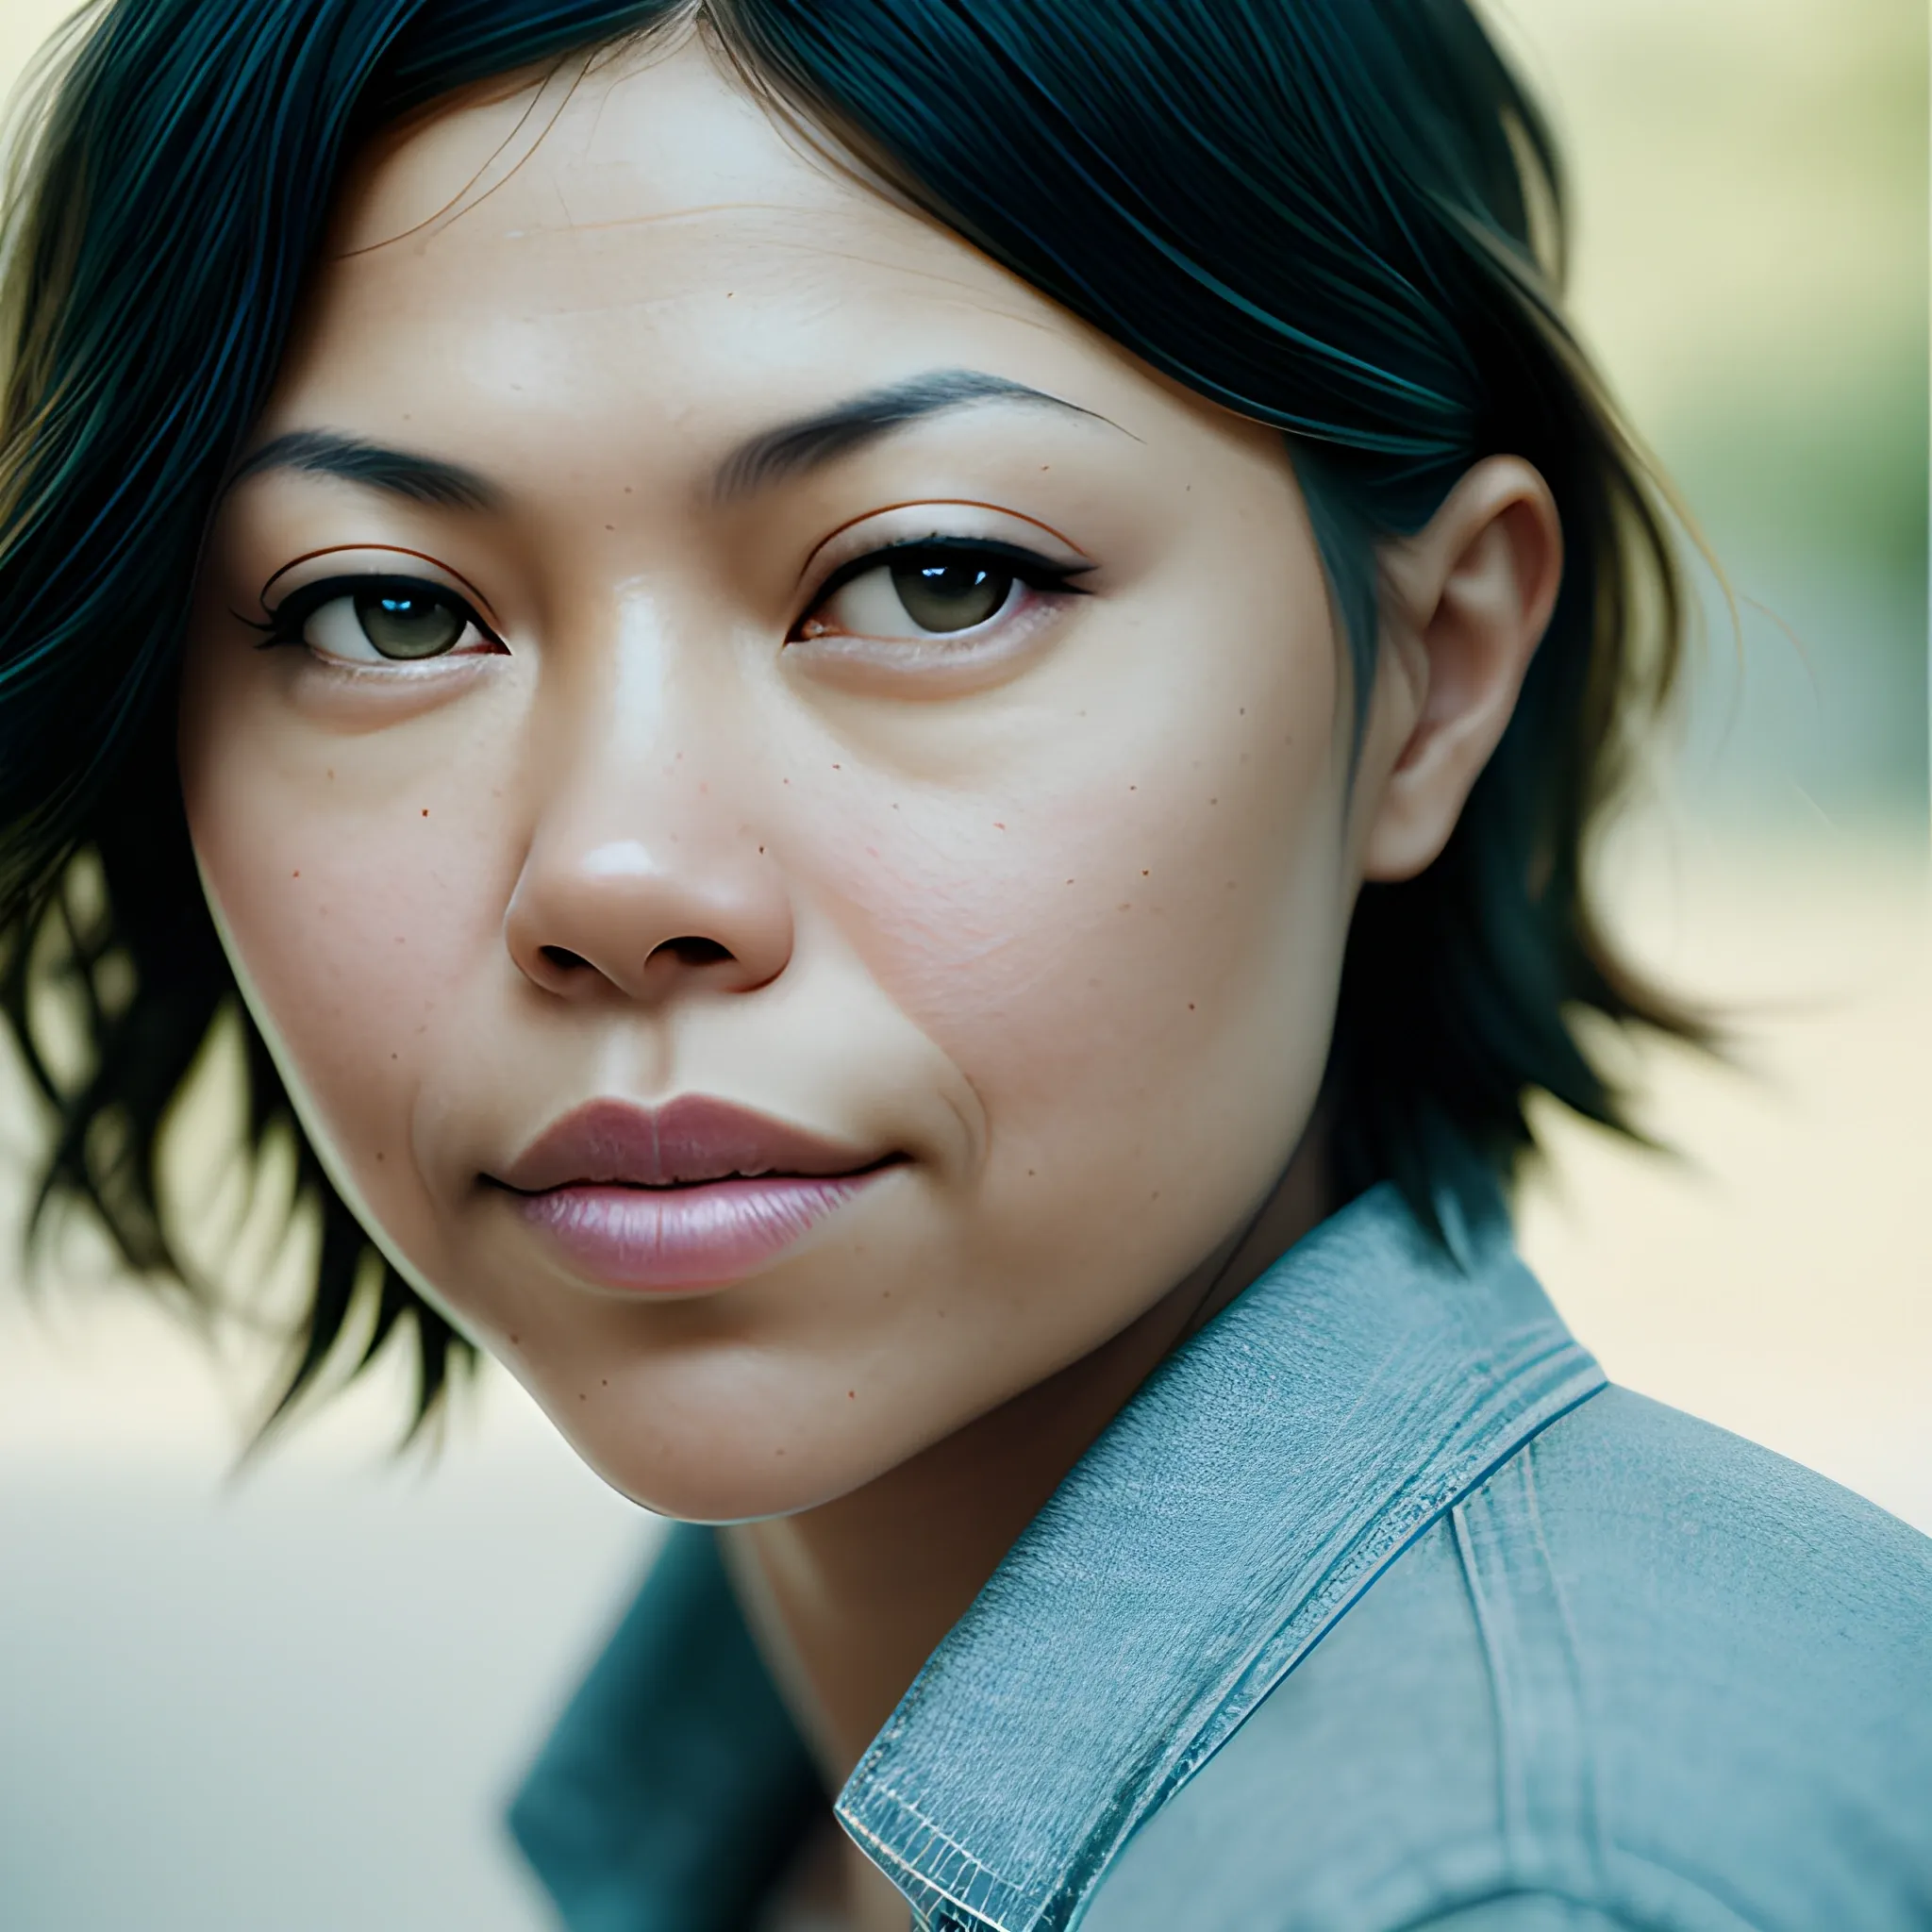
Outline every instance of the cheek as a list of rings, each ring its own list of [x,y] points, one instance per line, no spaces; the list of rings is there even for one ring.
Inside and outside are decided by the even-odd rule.
[[[435,1055],[439,1025],[500,941],[492,799],[458,783],[464,761],[435,745],[405,759],[377,737],[298,735],[242,704],[205,702],[191,676],[180,743],[185,802],[194,850],[247,998],[331,1174],[407,1246],[426,1237],[431,1218],[408,1152],[412,1106]]]
[[[875,800],[847,838],[869,858],[845,887],[870,973],[972,1083],[990,1122],[989,1186],[1015,1190],[1003,1208],[1036,1198],[1012,1227],[1029,1242],[1052,1221],[1091,1240],[1095,1217],[1131,1209],[1144,1234],[1147,1207],[1180,1169],[1226,1176],[1228,1198],[1192,1189],[1203,1225],[1230,1215],[1284,1163],[1306,1120],[1324,1066],[1347,914],[1334,647],[1320,597],[1298,625],[1232,625],[1225,648],[1143,659],[1108,694],[1093,689],[1050,729],[1017,724],[996,771],[938,801]],[[1186,1208],[1172,1236],[1181,1253],[1204,1239]]]

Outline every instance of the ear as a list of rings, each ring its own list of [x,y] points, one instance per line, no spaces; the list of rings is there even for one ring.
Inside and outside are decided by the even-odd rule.
[[[1518,458],[1487,458],[1463,476],[1422,532],[1386,546],[1382,558],[1382,647],[1357,785],[1357,820],[1364,878],[1397,882],[1424,871],[1444,848],[1474,784],[1508,725],[1525,673],[1554,608],[1563,568],[1560,520],[1549,489],[1536,469]]]

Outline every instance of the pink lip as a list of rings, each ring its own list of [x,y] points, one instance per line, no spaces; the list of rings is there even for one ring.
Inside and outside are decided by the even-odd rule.
[[[883,1173],[890,1162],[722,1101],[689,1095],[653,1111],[608,1099],[577,1108],[549,1129],[494,1180],[512,1192],[520,1217],[553,1241],[578,1269],[610,1286],[650,1291],[721,1286],[747,1274],[781,1252]]]

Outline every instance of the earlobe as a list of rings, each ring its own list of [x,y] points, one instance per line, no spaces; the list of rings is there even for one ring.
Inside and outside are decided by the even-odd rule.
[[[1562,569],[1562,539],[1557,505],[1540,473],[1520,458],[1490,458],[1466,474],[1424,529],[1384,557],[1385,672],[1374,698],[1357,800],[1365,812],[1361,860],[1364,878],[1392,882],[1414,876],[1433,862],[1446,844],[1471,790],[1500,741],[1555,604]]]

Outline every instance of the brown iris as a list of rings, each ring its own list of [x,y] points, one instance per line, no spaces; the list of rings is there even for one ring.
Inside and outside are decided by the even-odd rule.
[[[464,632],[466,618],[446,601],[412,589],[388,587],[358,594],[354,601],[357,619],[367,640],[383,657],[399,659],[422,659],[441,655],[452,648]]]
[[[1005,605],[1014,580],[1012,572],[990,566],[986,559],[914,554],[891,565],[893,588],[908,615],[924,630],[942,633],[963,630],[987,621]]]

